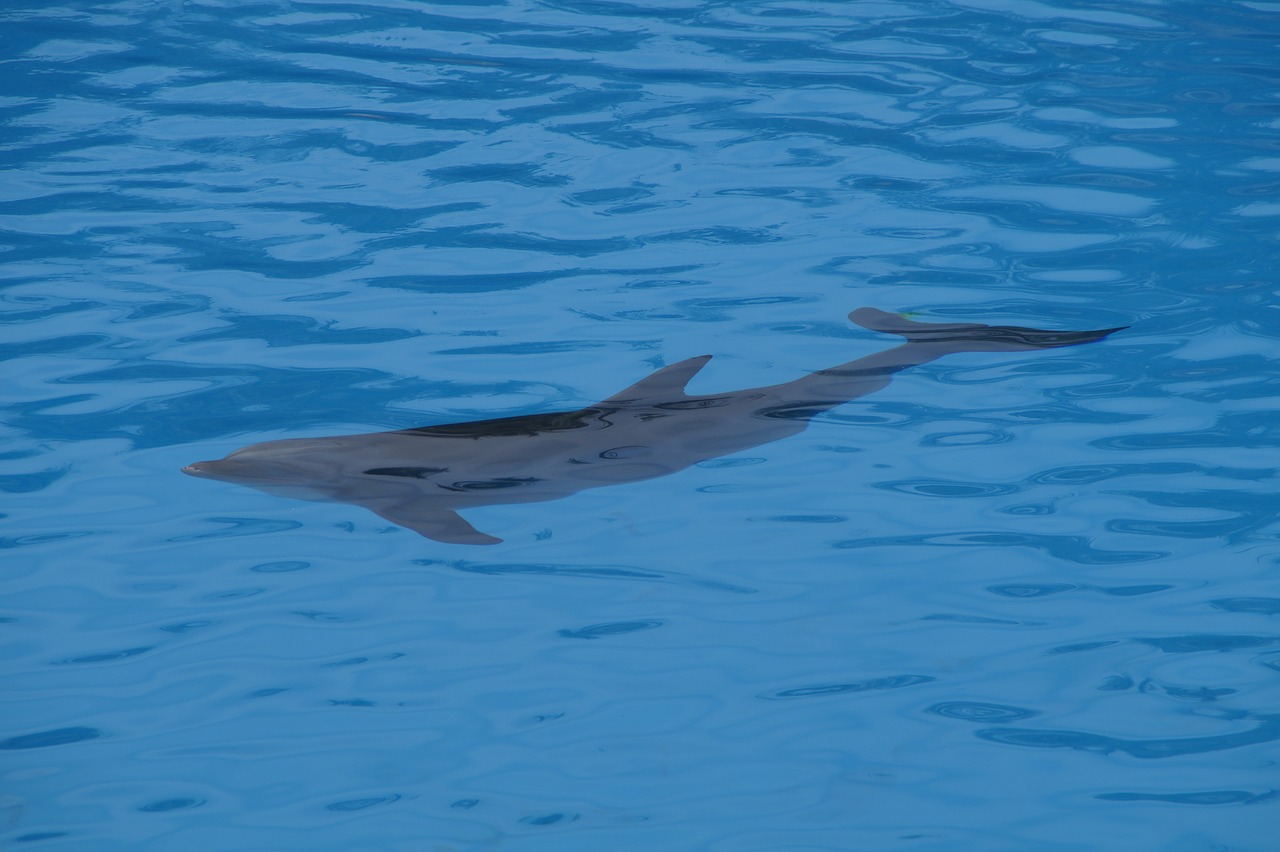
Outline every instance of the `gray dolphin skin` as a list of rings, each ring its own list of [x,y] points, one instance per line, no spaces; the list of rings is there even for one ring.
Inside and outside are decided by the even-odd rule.
[[[853,322],[870,330],[903,336],[905,344],[784,383],[712,395],[688,395],[684,387],[712,356],[695,357],[667,366],[595,405],[574,411],[529,415],[365,434],[272,441],[237,449],[222,460],[198,462],[182,469],[193,476],[233,482],[282,496],[360,505],[389,521],[442,543],[495,544],[502,540],[476,530],[456,512],[478,506],[555,500],[589,488],[645,480],[677,472],[698,462],[737,452],[800,433],[815,415],[887,386],[894,374],[950,354],[970,352],[1010,352],[1071,346],[1098,341],[1124,327],[1090,331],[1057,331],[963,323],[922,323],[872,308],[861,308],[848,315]]]

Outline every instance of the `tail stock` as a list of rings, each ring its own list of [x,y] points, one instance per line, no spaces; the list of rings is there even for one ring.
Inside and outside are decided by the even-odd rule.
[[[1013,351],[1071,346],[1099,341],[1127,326],[1098,330],[1076,331],[1055,331],[1013,326],[997,326],[969,323],[930,323],[920,322],[873,308],[865,307],[854,311],[848,316],[852,322],[869,330],[900,335],[911,343],[940,344],[954,351]]]

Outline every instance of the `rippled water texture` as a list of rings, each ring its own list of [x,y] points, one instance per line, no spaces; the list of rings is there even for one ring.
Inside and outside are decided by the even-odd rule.
[[[1280,204],[1280,2],[866,2],[520,1],[14,3],[0,11],[4,449],[0,839],[17,849],[102,850],[1009,850],[1274,850],[1280,817],[1280,594],[1277,590],[1276,238]],[[1103,342],[1057,351],[952,355],[902,374],[879,393],[823,414],[802,434],[661,477],[543,503],[480,507],[467,519],[505,542],[486,547],[431,542],[350,504],[301,502],[179,473],[249,443],[570,410],[600,401],[665,364],[714,354],[689,389],[698,394],[781,383],[894,345],[844,318],[864,304],[940,322],[987,322],[1069,329],[1133,326]]]

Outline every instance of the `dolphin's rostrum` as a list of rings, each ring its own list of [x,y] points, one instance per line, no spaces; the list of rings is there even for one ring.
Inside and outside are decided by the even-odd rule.
[[[476,506],[553,500],[593,487],[644,480],[680,471],[698,462],[734,453],[801,432],[815,415],[884,387],[896,373],[952,353],[1017,351],[1068,346],[1097,341],[1120,329],[1058,332],[1019,327],[956,323],[922,323],[868,307],[851,312],[850,320],[868,329],[905,336],[906,344],[784,383],[720,394],[688,395],[684,387],[712,356],[700,356],[672,364],[595,405],[575,411],[528,415],[366,434],[273,441],[244,447],[217,461],[198,462],[182,469],[191,475],[240,483],[266,492],[311,500],[353,503],[436,541],[463,544],[495,544],[501,540],[473,529],[456,511]]]

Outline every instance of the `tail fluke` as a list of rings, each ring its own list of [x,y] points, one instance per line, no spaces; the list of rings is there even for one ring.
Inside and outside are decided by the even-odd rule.
[[[954,351],[1013,351],[1071,346],[1099,341],[1127,326],[1099,330],[1077,331],[1055,331],[1013,326],[994,326],[971,323],[924,323],[873,308],[864,307],[853,311],[849,316],[851,321],[869,330],[903,336],[911,343],[939,344]]]

